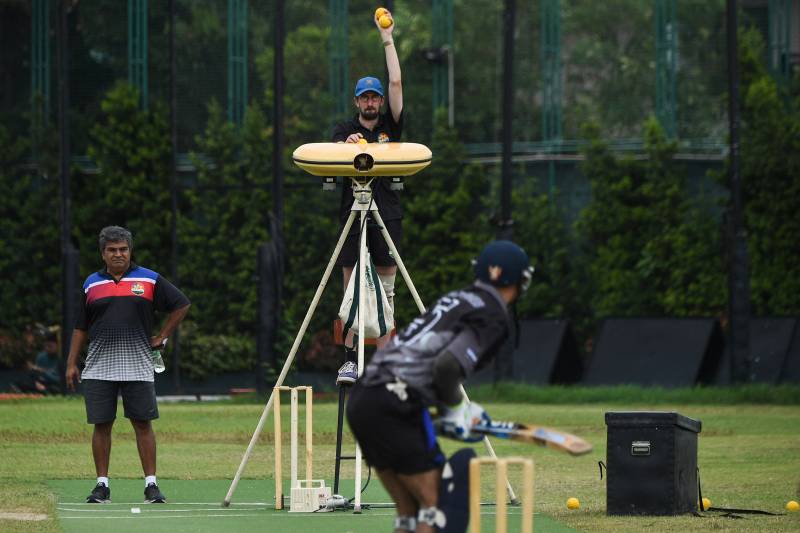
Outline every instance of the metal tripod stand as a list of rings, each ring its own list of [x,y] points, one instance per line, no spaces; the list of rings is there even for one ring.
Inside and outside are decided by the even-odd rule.
[[[367,215],[371,214],[378,226],[396,262],[399,270],[420,312],[424,314],[425,308],[392,239],[384,225],[377,206],[373,200],[371,184],[375,177],[367,176],[355,176],[350,178],[352,182],[354,201],[350,214],[343,228],[336,245],[281,371],[274,386],[281,386],[286,377],[305,333],[334,267],[357,214],[359,214],[361,227],[359,248],[358,279],[362,285],[359,291],[358,312],[358,338],[357,361],[359,378],[363,372],[364,366],[364,321],[361,314],[365,306],[366,291],[364,286],[366,279],[367,241],[366,223]],[[268,399],[246,451],[222,504],[226,507],[230,505],[231,499],[272,407],[274,390]],[[361,513],[361,494],[362,462],[360,449],[356,443],[355,458],[355,491],[353,503],[353,513]],[[507,492],[512,503],[519,503],[510,484],[506,479]],[[483,442],[489,455],[496,458],[494,450],[488,438],[484,437]],[[468,398],[462,386],[460,391]]]

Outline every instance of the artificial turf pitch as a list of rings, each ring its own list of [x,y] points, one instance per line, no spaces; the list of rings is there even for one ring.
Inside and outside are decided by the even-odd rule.
[[[331,533],[336,532],[373,532],[390,530],[395,512],[393,508],[383,505],[391,500],[378,483],[371,483],[363,495],[363,502],[376,504],[374,508],[366,509],[360,514],[342,510],[332,513],[291,513],[287,510],[274,511],[274,486],[272,480],[241,480],[230,506],[225,509],[220,503],[230,484],[229,480],[158,480],[168,499],[168,504],[142,504],[143,481],[121,479],[112,481],[112,504],[85,504],[85,497],[91,489],[91,482],[71,480],[52,480],[47,483],[57,497],[56,509],[59,521],[65,533],[114,529],[113,533],[138,532],[219,532],[266,531]],[[541,532],[567,532],[576,531],[538,512],[534,517],[535,530]],[[508,506],[509,531],[520,531],[521,507]],[[485,506],[482,510],[482,525],[486,531],[494,531],[494,506]]]

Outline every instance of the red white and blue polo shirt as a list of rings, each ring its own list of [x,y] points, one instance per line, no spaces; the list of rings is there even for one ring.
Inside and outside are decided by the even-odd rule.
[[[187,297],[171,283],[156,272],[131,263],[130,267],[118,281],[104,270],[91,274],[83,284],[84,295],[75,328],[88,331],[89,343],[87,359],[81,378],[114,381],[154,381],[150,343],[156,311],[168,313],[186,306],[190,303]]]

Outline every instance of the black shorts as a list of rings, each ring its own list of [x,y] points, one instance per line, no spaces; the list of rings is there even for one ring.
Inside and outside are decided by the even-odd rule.
[[[116,417],[118,395],[122,395],[125,417],[134,420],[151,420],[159,418],[155,391],[154,382],[134,381],[111,381],[87,379],[82,381],[83,387],[88,423],[93,424],[105,423],[114,421]]]
[[[419,400],[414,391],[408,390],[408,398],[404,401],[386,388],[386,384],[371,386],[362,386],[357,382],[353,387],[347,402],[347,420],[368,464],[378,469],[389,469],[402,474],[415,474],[439,468],[443,465],[445,458],[438,445],[428,409]]]
[[[395,266],[396,263],[377,223],[368,216],[367,221],[367,246],[375,266]],[[352,267],[356,264],[359,254],[360,219],[356,218],[352,226],[339,256],[337,264],[343,267]],[[384,224],[398,252],[401,253],[402,225],[402,219],[384,220]]]

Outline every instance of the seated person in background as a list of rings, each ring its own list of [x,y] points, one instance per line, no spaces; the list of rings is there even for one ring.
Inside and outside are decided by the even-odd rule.
[[[56,334],[51,332],[45,338],[43,350],[38,353],[34,363],[28,363],[28,368],[30,372],[28,380],[12,384],[12,388],[20,392],[27,392],[45,394],[59,394],[63,392],[60,378],[62,371],[61,358],[58,352],[58,340]]]

